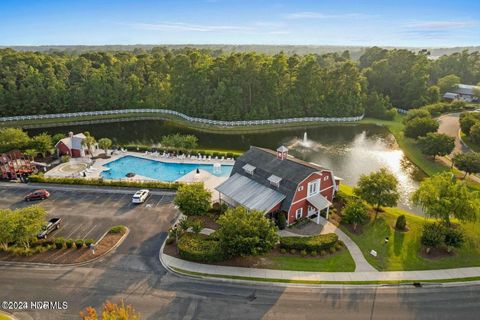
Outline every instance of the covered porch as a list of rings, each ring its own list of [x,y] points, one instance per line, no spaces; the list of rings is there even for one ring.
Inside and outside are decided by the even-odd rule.
[[[307,198],[308,206],[307,214],[307,218],[311,219],[311,220],[315,221],[316,224],[320,224],[320,217],[322,212],[325,212],[325,217],[328,221],[329,215],[329,209],[332,204],[330,201],[320,194],[316,194]]]
[[[239,205],[246,207],[249,210],[258,210],[267,213],[278,207],[285,198],[285,196],[281,193],[266,187],[248,178],[238,174],[235,174],[223,183],[215,188],[219,193],[219,199],[221,203],[225,203],[231,207],[235,207]]]

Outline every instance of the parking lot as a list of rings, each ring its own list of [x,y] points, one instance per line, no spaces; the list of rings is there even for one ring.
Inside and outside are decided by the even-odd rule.
[[[175,217],[175,212],[172,203],[174,195],[170,192],[152,194],[143,204],[132,204],[131,199],[134,191],[125,191],[119,192],[92,188],[80,190],[67,187],[63,188],[45,187],[51,194],[49,199],[29,202],[24,201],[24,195],[36,189],[27,185],[10,186],[0,185],[0,208],[9,208],[13,209],[37,204],[44,207],[48,213],[47,220],[54,217],[62,218],[61,228],[53,233],[54,236],[75,239],[92,239],[96,241],[113,226],[121,224],[131,227],[138,225],[145,227],[157,227],[163,231]]]

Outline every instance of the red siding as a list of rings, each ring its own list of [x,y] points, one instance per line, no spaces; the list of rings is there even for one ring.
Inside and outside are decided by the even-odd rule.
[[[282,202],[280,202],[280,203],[270,210],[268,213],[278,211],[280,209]]]
[[[59,142],[57,145],[57,149],[59,150],[60,155],[70,155],[70,150],[63,142]]]
[[[307,197],[308,187],[308,183],[309,183],[315,180],[320,179],[320,193],[326,198],[332,202],[335,191],[333,187],[334,183],[334,178],[333,174],[329,171],[323,171],[318,173],[314,173],[308,177],[297,186],[296,192],[293,198],[291,207],[290,207],[288,215],[288,223],[293,223],[296,219],[295,214],[296,210],[302,207],[303,211],[302,217],[306,217],[308,213],[308,202],[305,198]],[[328,176],[327,180],[324,179]]]
[[[81,157],[81,151],[77,149],[71,149],[72,155],[72,157]]]

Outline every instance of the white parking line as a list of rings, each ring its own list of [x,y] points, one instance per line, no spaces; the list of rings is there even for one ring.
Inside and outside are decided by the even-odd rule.
[[[76,233],[74,232],[76,231],[83,225],[78,225],[71,233],[66,236],[66,238],[70,238],[72,234]]]
[[[98,226],[96,225],[88,231],[83,237],[82,239],[86,239],[88,235],[89,234]],[[94,240],[96,240],[95,238]]]

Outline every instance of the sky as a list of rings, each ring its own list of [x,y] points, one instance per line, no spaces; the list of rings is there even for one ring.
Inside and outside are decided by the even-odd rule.
[[[380,46],[423,47],[447,47],[480,45],[480,0],[432,1],[428,0],[364,1],[360,0],[310,1],[303,0],[279,1],[257,0],[200,0],[196,1],[140,0],[64,0],[60,1],[46,0],[0,0],[0,45],[78,45],[129,44],[262,44]]]

